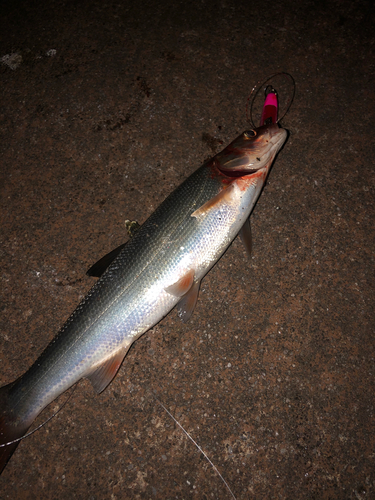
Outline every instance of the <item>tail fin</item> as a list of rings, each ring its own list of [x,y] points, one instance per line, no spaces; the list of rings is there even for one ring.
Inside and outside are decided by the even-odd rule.
[[[14,386],[14,382],[1,388],[0,389],[0,475],[19,444],[19,440],[6,446],[1,446],[7,443],[9,443],[22,437],[27,432],[29,425],[26,425],[22,422],[17,422],[17,417],[12,410],[9,400],[9,391]]]

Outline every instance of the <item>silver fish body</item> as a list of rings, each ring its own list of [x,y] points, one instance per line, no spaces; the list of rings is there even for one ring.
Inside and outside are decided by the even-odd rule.
[[[57,335],[28,371],[18,380],[0,390],[0,445],[23,435],[36,417],[49,403],[83,377],[89,378],[97,392],[101,392],[114,377],[128,349],[135,339],[155,325],[179,303],[182,315],[189,316],[194,308],[201,280],[222,255],[247,221],[263,186],[273,160],[286,138],[286,131],[274,125],[257,128],[254,136],[246,132],[196,171],[169,196],[140,228],[74,311]],[[0,472],[8,460],[17,444],[0,449]]]

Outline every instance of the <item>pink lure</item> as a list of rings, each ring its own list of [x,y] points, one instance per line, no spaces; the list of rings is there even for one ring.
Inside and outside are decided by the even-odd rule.
[[[263,107],[260,125],[261,127],[265,124],[273,124],[277,123],[278,105],[277,94],[272,89],[267,95]]]

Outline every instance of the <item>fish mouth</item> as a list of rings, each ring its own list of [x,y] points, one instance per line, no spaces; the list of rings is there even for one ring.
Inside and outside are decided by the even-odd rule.
[[[280,125],[277,124],[273,124],[275,125],[269,126],[269,131],[271,136],[271,140],[274,145],[279,145],[279,149],[283,145],[287,137],[287,131],[283,128],[278,126]]]
[[[272,156],[272,160],[273,159],[282,147],[284,144],[287,138],[288,134],[286,130],[282,128],[280,128],[276,123],[274,126],[270,127],[271,141],[270,139],[271,146],[269,152],[269,157]]]
[[[267,127],[267,131],[269,135],[269,138],[265,140],[264,144],[262,144],[263,150],[261,157],[256,157],[256,147],[254,152],[250,150],[249,160],[248,172],[252,173],[261,169],[265,167],[269,167],[271,163],[285,142],[287,138],[287,131],[276,124],[273,124]]]

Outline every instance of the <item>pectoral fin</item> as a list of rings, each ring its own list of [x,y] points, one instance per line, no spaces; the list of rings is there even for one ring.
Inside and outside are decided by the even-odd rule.
[[[196,210],[191,214],[191,217],[199,218],[200,216],[204,216],[208,213],[213,209],[217,210],[221,203],[230,203],[232,198],[233,190],[233,185],[229,186],[221,191],[211,199]]]
[[[246,252],[250,258],[251,257],[252,251],[252,235],[251,231],[250,218],[248,218],[242,227],[240,231],[240,235],[246,251]]]
[[[94,370],[91,374],[86,375],[86,378],[89,379],[94,389],[98,394],[102,392],[109,384],[115,376],[131,344],[130,345],[117,351],[112,357],[108,359]]]
[[[185,294],[177,305],[178,314],[182,320],[182,321],[187,322],[193,314],[197,302],[199,291],[200,285],[200,281],[194,282],[189,291]]]

